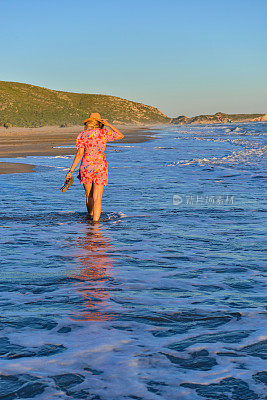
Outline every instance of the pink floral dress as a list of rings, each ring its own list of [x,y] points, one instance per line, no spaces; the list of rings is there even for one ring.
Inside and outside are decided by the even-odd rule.
[[[77,137],[76,142],[76,148],[84,148],[84,154],[81,163],[79,171],[78,178],[81,184],[87,184],[93,182],[98,185],[102,185],[106,186],[108,181],[108,168],[105,153],[106,142],[109,141],[118,140],[119,134],[113,131],[107,129],[95,128],[90,128],[90,129],[80,132]]]

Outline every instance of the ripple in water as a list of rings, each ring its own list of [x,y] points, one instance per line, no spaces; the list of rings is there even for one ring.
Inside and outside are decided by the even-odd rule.
[[[107,148],[107,157],[110,168],[109,183],[103,195],[103,212],[99,224],[93,224],[85,212],[83,192],[77,180],[64,195],[58,190],[70,158],[28,157],[28,161],[43,166],[54,165],[54,169],[38,169],[35,174],[2,175],[0,213],[1,236],[0,323],[0,399],[126,399],[245,400],[264,399],[266,347],[263,325],[265,306],[264,289],[264,231],[263,218],[265,208],[262,195],[266,176],[263,166],[263,152],[266,124],[255,123],[239,125],[158,128],[156,140],[130,145]],[[234,196],[234,203],[205,203],[206,196]],[[184,200],[178,204],[172,204],[175,193]],[[185,203],[189,195],[194,201]],[[195,202],[198,195],[204,201]]]

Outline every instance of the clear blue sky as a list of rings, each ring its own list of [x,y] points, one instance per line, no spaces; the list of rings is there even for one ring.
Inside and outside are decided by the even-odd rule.
[[[1,61],[0,66],[0,80],[29,83],[53,89],[85,93],[98,93],[112,95],[156,106],[169,116],[186,115],[190,116],[204,113],[225,112],[260,112],[267,113],[267,0],[100,0],[0,0],[1,23],[0,28]]]

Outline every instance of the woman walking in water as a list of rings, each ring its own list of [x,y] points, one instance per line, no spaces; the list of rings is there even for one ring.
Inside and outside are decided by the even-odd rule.
[[[98,221],[101,214],[103,188],[107,185],[108,179],[108,168],[105,153],[106,142],[122,139],[124,136],[121,132],[106,121],[107,120],[102,119],[99,113],[91,113],[89,118],[84,121],[84,130],[77,135],[76,146],[78,150],[72,165],[68,173],[65,178],[66,180],[70,178],[76,167],[82,159],[79,171],[78,178],[84,187],[86,195],[86,204],[89,215],[93,217],[93,221]],[[104,128],[104,126],[111,128],[111,130]]]

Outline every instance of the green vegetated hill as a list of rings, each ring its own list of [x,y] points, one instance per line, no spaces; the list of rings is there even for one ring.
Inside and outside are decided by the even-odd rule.
[[[213,115],[202,115],[190,118],[185,116],[180,116],[171,120],[171,124],[181,124],[179,125],[188,124],[204,124],[225,123],[229,123],[248,122],[259,121],[263,120],[264,114],[226,114],[219,112]]]
[[[0,81],[0,125],[24,127],[36,127],[52,125],[66,126],[69,125],[81,125],[83,120],[88,117],[91,112],[99,112],[101,116],[110,122],[119,123],[155,124],[168,123],[171,119],[164,115],[161,111],[154,107],[113,96],[97,94],[81,94],[52,90],[32,85],[13,82]]]

